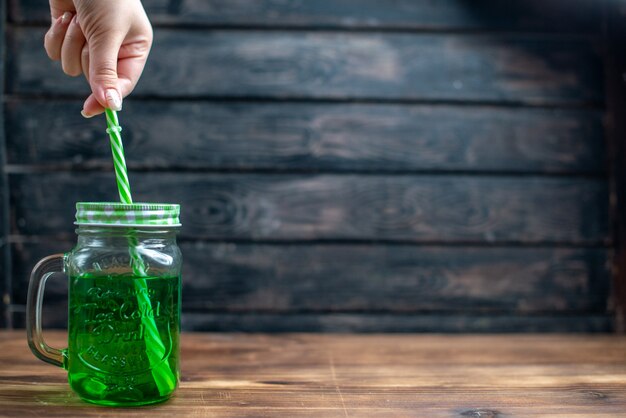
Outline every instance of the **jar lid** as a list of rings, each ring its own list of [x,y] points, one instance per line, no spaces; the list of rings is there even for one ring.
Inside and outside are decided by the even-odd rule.
[[[109,226],[144,227],[173,226],[181,226],[179,219],[180,205],[176,204],[152,203],[135,203],[129,204],[110,202],[78,202],[76,205],[76,225]]]

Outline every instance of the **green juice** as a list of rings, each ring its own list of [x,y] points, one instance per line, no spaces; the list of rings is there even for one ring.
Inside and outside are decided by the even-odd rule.
[[[71,387],[84,400],[102,405],[121,406],[145,405],[167,400],[175,389],[179,377],[180,277],[137,277],[130,275],[114,275],[104,276],[85,275],[78,277],[70,277],[69,294],[69,345],[66,352],[66,366]]]

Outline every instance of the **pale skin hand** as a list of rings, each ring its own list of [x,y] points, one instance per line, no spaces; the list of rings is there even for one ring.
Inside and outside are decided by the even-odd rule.
[[[152,28],[140,0],[50,0],[51,18],[51,26],[45,37],[44,44],[48,56],[53,60],[60,60],[64,72],[71,76],[85,75],[93,93],[85,100],[81,114],[86,117],[91,117],[104,112],[104,108],[122,110],[122,99],[132,92],[140,77],[146,62],[152,43]]]

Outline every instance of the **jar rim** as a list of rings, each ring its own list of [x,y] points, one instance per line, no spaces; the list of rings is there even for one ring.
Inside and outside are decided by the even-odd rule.
[[[96,227],[117,228],[124,228],[157,229],[161,229],[178,228],[183,225],[180,223],[174,224],[158,225],[136,224],[119,224],[97,223],[79,222],[75,221],[73,225],[82,226],[92,226]]]
[[[179,219],[180,209],[180,205],[176,204],[160,203],[138,203],[104,202],[78,202],[76,205],[76,225],[109,226],[134,227],[153,227],[182,226]]]

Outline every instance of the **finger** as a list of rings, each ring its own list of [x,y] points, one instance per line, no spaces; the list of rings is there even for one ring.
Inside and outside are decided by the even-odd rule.
[[[63,71],[68,75],[73,76],[79,76],[82,72],[81,56],[83,47],[85,44],[85,37],[78,23],[78,17],[74,16],[71,21],[67,30],[65,36],[61,49],[61,58]]]
[[[72,17],[72,13],[66,11],[62,16],[56,19],[53,24],[44,37],[44,47],[49,57],[53,60],[59,60],[61,57],[61,48],[69,23]]]
[[[83,108],[81,112],[81,115],[86,118],[90,118],[104,112],[104,108],[98,101],[92,93],[84,103]]]
[[[120,51],[118,63],[118,76],[120,89],[123,97],[131,93],[135,87],[143,71],[147,60],[151,45],[150,39],[143,39],[138,41],[123,45]]]
[[[62,16],[64,12],[71,11],[69,12],[75,13],[76,10],[74,6],[73,0],[50,0],[50,9],[52,21],[55,21],[58,17]]]
[[[86,118],[90,118],[104,112],[104,106],[103,108],[92,93],[86,100],[81,111],[81,115]],[[90,64],[89,53],[89,47],[86,43],[82,49],[81,56],[81,60],[82,72],[89,83]]]
[[[92,93],[86,100],[81,111],[81,115],[86,118],[90,118],[104,112],[104,107],[98,102]],[[89,47],[86,43],[82,48],[81,59],[82,70],[88,82],[89,80],[89,69],[90,65],[89,52]]]
[[[89,82],[93,93],[97,101],[103,106],[118,111],[122,109],[122,99],[118,83],[118,55],[123,39],[123,35],[119,35],[106,34],[106,36],[94,37],[95,39],[90,38],[89,45]]]

